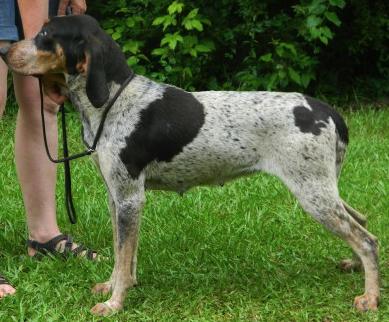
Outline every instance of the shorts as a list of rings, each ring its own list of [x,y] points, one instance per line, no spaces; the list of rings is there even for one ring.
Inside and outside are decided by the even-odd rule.
[[[20,16],[17,5],[16,0],[0,0],[0,40],[15,41],[19,40],[24,38],[22,25]],[[57,13],[59,4],[59,0],[49,0],[49,16],[55,16]]]
[[[17,41],[19,38],[18,29],[15,22],[15,0],[0,0],[0,40],[13,41]]]

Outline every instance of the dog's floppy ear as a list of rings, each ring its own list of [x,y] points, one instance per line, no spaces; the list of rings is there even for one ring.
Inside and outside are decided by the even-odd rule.
[[[88,39],[85,52],[86,62],[86,73],[87,77],[86,86],[86,92],[89,100],[94,107],[99,108],[107,101],[109,97],[109,93],[104,66],[103,45],[98,40],[93,38]]]

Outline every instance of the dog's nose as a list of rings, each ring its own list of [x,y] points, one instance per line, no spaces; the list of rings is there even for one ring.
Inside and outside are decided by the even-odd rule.
[[[2,59],[5,60],[5,59],[10,47],[10,44],[9,46],[5,46],[0,48],[0,57],[4,58]]]

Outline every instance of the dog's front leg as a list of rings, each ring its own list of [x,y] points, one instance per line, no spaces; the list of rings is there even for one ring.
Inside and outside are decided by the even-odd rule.
[[[99,303],[92,308],[91,312],[96,315],[104,316],[109,315],[121,309],[123,305],[128,289],[136,284],[135,272],[136,258],[141,211],[145,200],[143,183],[137,181],[119,192],[115,195],[116,225],[116,240],[117,244],[115,248],[117,252],[115,255],[115,266],[113,274],[115,278],[112,288],[112,295],[110,299],[103,303]],[[122,195],[124,190],[126,193]]]
[[[111,292],[115,283],[116,277],[116,273],[117,269],[116,268],[117,262],[116,257],[118,256],[118,252],[117,233],[117,228],[116,217],[117,217],[115,204],[112,196],[109,190],[108,186],[107,185],[108,193],[109,208],[110,210],[111,218],[113,234],[113,238],[115,262],[114,268],[108,281],[101,283],[97,283],[97,284],[93,286],[92,291],[93,294],[107,294]]]

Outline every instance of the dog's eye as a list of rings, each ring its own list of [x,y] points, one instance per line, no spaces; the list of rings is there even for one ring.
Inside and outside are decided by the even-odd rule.
[[[40,36],[45,37],[47,36],[47,31],[43,30],[45,31],[41,31],[39,34]]]

